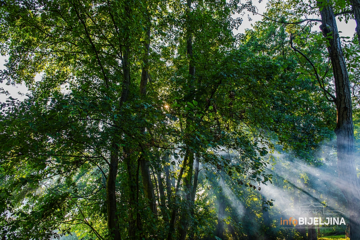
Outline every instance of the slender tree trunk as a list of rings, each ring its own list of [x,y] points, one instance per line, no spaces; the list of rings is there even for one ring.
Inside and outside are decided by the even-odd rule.
[[[192,176],[193,172],[194,154],[193,152],[189,150],[190,151],[189,160],[185,169],[187,170],[187,174],[184,183],[185,181],[186,201],[186,208],[183,212],[180,222],[180,240],[185,240],[187,233],[189,225],[189,221],[191,217],[191,210],[192,206],[191,202],[192,196]],[[187,56],[189,60],[189,73],[190,77],[189,82],[190,88],[194,87],[195,68],[193,58],[191,25],[191,21],[190,17],[192,0],[187,0],[187,28]],[[186,131],[191,123],[188,117],[187,122]],[[191,137],[191,134],[188,135]]]
[[[231,233],[233,240],[238,240],[239,239],[238,235],[237,235],[235,230],[231,224],[229,224],[228,227],[230,233]]]
[[[135,239],[137,226],[136,221],[137,210],[136,185],[137,185],[135,176],[137,171],[135,162],[132,156],[131,158],[132,150],[128,147],[124,147],[124,161],[126,165],[127,169],[129,186],[130,196],[129,221],[129,235],[130,239]],[[122,88],[122,92],[120,100],[120,110],[124,103],[128,100],[130,92],[130,70],[129,55],[130,57],[129,34],[130,30],[127,28],[125,32],[125,46],[123,50],[122,64],[124,79]],[[127,16],[130,20],[130,7],[128,2],[125,6],[125,11],[127,14]]]
[[[166,210],[166,200],[164,188],[163,181],[162,183],[161,170],[157,171],[157,176],[159,188],[160,198],[161,208],[161,212],[163,216],[164,221],[167,222],[168,222],[168,218]]]
[[[308,240],[317,240],[317,236],[315,227],[313,226],[308,226]]]
[[[192,220],[194,216],[195,212],[194,211],[194,204],[196,195],[196,191],[198,183],[199,167],[199,161],[200,159],[198,155],[195,159],[195,163],[194,180],[192,192],[191,201],[191,221],[190,225],[191,227],[189,239],[193,240],[194,238],[195,227]]]
[[[156,205],[160,205],[160,195],[158,187],[158,183],[157,179],[155,175],[155,173],[152,168],[152,175],[154,180],[154,184],[155,188],[154,187],[155,193],[155,194],[157,201],[158,204]]]
[[[256,217],[252,211],[248,208],[245,208],[245,215],[244,213],[243,219],[244,229],[248,240],[258,239],[259,236],[257,234],[257,227],[255,219]]]
[[[128,45],[124,47],[123,58],[122,57],[123,71],[124,79],[122,88],[122,92],[120,100],[120,109],[123,105],[128,99],[130,88],[130,65],[129,60],[130,48]]]
[[[170,166],[167,165],[164,167],[165,171],[166,186],[167,192],[167,198],[168,204],[169,206],[171,202],[172,186],[170,178]],[[164,155],[165,161],[167,163],[169,163],[169,154],[167,153],[165,153],[165,157]]]
[[[196,201],[195,200],[196,195],[196,191],[198,183],[199,167],[199,161],[200,159],[198,155],[195,160],[195,170],[193,187],[192,192],[192,202]]]
[[[140,203],[139,202],[139,184],[140,166],[140,159],[138,159],[137,165],[136,176],[136,180],[135,178],[136,184],[136,204]],[[145,238],[144,232],[142,230],[142,225],[141,216],[139,211],[136,211],[137,215],[136,222],[137,225],[136,226],[137,231],[140,233],[139,236],[141,238]]]
[[[157,209],[155,196],[154,191],[154,187],[151,178],[150,171],[149,162],[145,160],[143,156],[142,156],[140,160],[140,165],[142,177],[143,184],[145,196],[148,200],[149,206],[155,217],[156,215],[157,217]]]
[[[217,195],[218,209],[218,215],[217,213],[218,219],[217,226],[215,232],[215,236],[217,236],[219,238],[224,240],[225,224],[224,220],[223,220],[225,217],[226,199],[223,193],[221,192],[220,191]],[[223,179],[221,177],[220,181],[220,185],[223,185],[224,183]]]
[[[135,174],[137,173],[136,164],[135,165],[133,159],[131,156],[130,150],[126,148],[124,148],[125,157],[124,161],[127,167],[128,178],[129,192],[130,196],[129,197],[130,202],[129,215],[129,238],[132,239],[136,239],[137,225],[136,217],[137,215],[137,208],[136,187],[136,179]]]
[[[317,234],[316,229],[314,225],[309,225],[308,228],[308,240],[317,240]],[[311,213],[309,217],[314,217],[313,213],[312,215]]]
[[[116,216],[116,197],[115,192],[116,188],[116,179],[118,167],[118,148],[116,138],[115,139],[112,146],[111,159],[109,169],[109,175],[107,181],[107,193],[108,207],[107,211],[108,217],[108,228],[110,232],[111,236],[114,240],[120,240],[120,233],[118,227]],[[121,111],[123,104],[127,101],[129,93],[130,81],[130,76],[129,55],[130,49],[128,43],[124,49],[122,62],[123,68],[123,86],[119,104],[119,110]],[[129,7],[130,6],[126,5],[126,12],[129,12]],[[130,37],[128,35],[124,37],[127,39]],[[132,200],[135,201],[135,196]],[[129,34],[129,31],[126,32]]]
[[[305,240],[306,238],[306,228],[302,227],[304,226],[296,225],[296,227],[295,227],[297,231],[298,231],[301,238],[299,238]],[[300,200],[300,194],[298,193],[296,194],[295,195],[294,202],[294,206],[299,206],[301,201]]]
[[[116,179],[118,167],[118,148],[116,144],[117,143],[113,143],[111,154],[110,164],[109,169],[109,174],[108,174],[106,190],[107,194],[107,219],[109,232],[113,240],[120,240],[121,238],[118,225],[117,217],[116,212],[117,214],[116,197]]]
[[[262,211],[263,217],[264,231],[265,237],[264,235],[264,240],[271,240],[275,238],[277,237],[274,237],[274,233],[271,226],[272,221],[270,216],[269,209],[269,208],[265,203],[268,199],[264,196],[262,196]]]
[[[318,2],[322,20],[322,24],[320,27],[324,36],[328,38],[328,50],[332,64],[335,82],[336,96],[337,120],[337,125],[335,131],[337,138],[338,175],[341,182],[348,187],[342,189],[343,193],[346,197],[350,220],[351,236],[350,235],[351,240],[360,239],[360,226],[359,221],[360,217],[359,194],[359,184],[356,172],[354,157],[354,129],[352,117],[352,106],[350,84],[345,62],[342,51],[337,27],[332,7],[329,4],[325,5],[324,2]]]
[[[157,209],[155,197],[153,184],[151,180],[150,165],[143,154],[140,159],[140,165],[145,196],[148,200],[149,206],[155,217],[157,216]],[[145,97],[147,93],[146,89],[148,81],[148,71],[149,65],[148,61],[150,44],[150,18],[149,13],[150,12],[146,11],[148,21],[146,28],[146,39],[144,44],[145,52],[143,60],[143,65],[141,77],[140,88],[140,94],[142,98],[146,98]],[[145,128],[141,131],[145,132]]]
[[[175,203],[172,211],[170,220],[169,224],[170,228],[169,226],[169,231],[167,240],[171,240],[173,239],[173,235],[175,230],[175,223],[177,211],[178,210],[176,204],[177,203]]]
[[[351,0],[352,9],[355,17],[356,25],[356,32],[358,37],[359,43],[360,46],[360,0]]]
[[[169,231],[168,235],[167,240],[171,240],[173,239],[173,235],[175,231],[175,225],[176,217],[178,209],[177,197],[180,186],[180,184],[184,170],[189,165],[187,164],[190,154],[190,150],[188,149],[187,148],[186,153],[184,159],[182,168],[180,170],[179,176],[177,180],[177,185],[176,183],[174,198],[173,207],[169,224]]]
[[[191,217],[192,201],[192,179],[193,171],[194,157],[194,153],[190,151],[190,154],[188,163],[186,168],[187,172],[187,174],[184,180],[185,185],[186,197],[186,202],[185,206],[186,206],[181,217],[180,224],[180,240],[185,240]]]

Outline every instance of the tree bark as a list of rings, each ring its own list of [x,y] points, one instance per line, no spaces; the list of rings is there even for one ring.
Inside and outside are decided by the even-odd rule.
[[[117,216],[116,214],[117,210],[116,201],[116,179],[118,167],[118,148],[116,144],[117,143],[113,143],[110,162],[108,178],[107,179],[107,184],[106,188],[107,196],[107,219],[109,232],[113,240],[120,240],[121,238],[118,226]]]
[[[150,168],[150,164],[143,154],[140,159],[140,165],[145,196],[148,200],[149,206],[155,217],[157,216],[157,209],[155,197],[154,192],[154,187],[151,179]],[[147,93],[146,89],[148,81],[148,71],[149,65],[148,61],[150,44],[150,18],[149,13],[150,12],[146,11],[148,21],[146,28],[146,39],[144,44],[145,52],[143,60],[143,64],[141,77],[140,88],[140,94],[142,98],[146,98],[145,97]],[[145,127],[142,131],[144,133],[145,131]]]
[[[338,161],[337,169],[340,182],[344,183],[342,191],[345,196],[350,217],[351,240],[360,239],[359,208],[359,183],[357,177],[354,158],[354,129],[352,115],[352,104],[349,78],[344,59],[337,27],[333,10],[328,1],[324,2],[318,2],[322,20],[322,24],[320,27],[324,35],[328,40],[328,50],[332,64],[333,71],[334,75],[336,95],[337,123],[335,131],[337,138],[337,157]]]
[[[174,198],[173,207],[169,224],[169,230],[167,240],[172,240],[173,238],[173,234],[175,230],[175,225],[176,217],[178,209],[177,202],[177,197],[180,186],[180,181],[181,183],[183,173],[186,168],[188,164],[187,164],[190,153],[190,150],[188,149],[187,148],[186,153],[184,159],[182,168],[180,170],[179,176],[177,180],[177,185],[176,183]]]
[[[195,164],[194,179],[193,187],[192,192],[192,202],[194,202],[195,201],[197,185],[198,185],[198,180],[199,170],[200,172],[199,167],[199,161],[200,159],[198,155],[195,160]]]
[[[127,169],[126,169],[128,174],[129,196],[129,228],[128,230],[130,239],[136,239],[137,225],[136,217],[137,215],[137,200],[136,193],[137,187],[136,176],[135,176],[137,172],[136,165],[131,157],[131,154],[130,149],[124,147],[124,155],[125,157],[124,161],[126,165]]]
[[[239,238],[235,230],[231,224],[229,224],[228,227],[229,231],[231,234],[233,238],[233,240],[238,240]]]
[[[314,226],[308,226],[308,240],[317,240],[317,235],[316,230]]]
[[[181,217],[180,224],[180,240],[185,240],[187,232],[189,226],[189,222],[191,218],[192,198],[192,178],[193,170],[194,158],[194,154],[193,152],[189,150],[190,151],[189,156],[189,160],[186,168],[187,172],[186,178],[184,179],[186,195],[186,202],[185,206],[186,206]]]
[[[115,240],[120,240],[120,234],[117,223],[116,216],[116,198],[115,191],[116,179],[118,164],[118,150],[116,136],[112,148],[111,156],[111,160],[109,170],[109,174],[107,182],[107,193],[108,207],[107,211],[108,217],[108,228],[111,236]],[[123,105],[127,100],[129,94],[130,82],[130,73],[129,56],[130,48],[127,40],[126,41],[126,45],[124,49],[122,61],[123,71],[123,85],[119,105],[120,112]],[[126,31],[125,39],[130,39],[129,38],[129,29],[126,29]],[[127,4],[125,7],[126,12],[129,13],[129,7]],[[131,174],[129,171],[129,179],[131,184]],[[130,229],[132,228],[131,217],[130,218]],[[132,198],[134,203],[135,200],[135,196]],[[128,168],[129,170],[129,164],[127,164]],[[134,232],[133,230],[129,231],[130,232]],[[115,125],[119,124],[115,122]],[[124,151],[126,155],[126,151],[124,150]]]
[[[189,226],[189,222],[191,213],[192,203],[191,205],[192,199],[192,180],[194,160],[194,152],[189,149],[189,159],[185,166],[185,171],[188,171],[184,182],[185,186],[186,195],[185,199],[186,199],[185,209],[182,213],[180,221],[180,240],[185,240]],[[186,18],[187,42],[186,46],[187,48],[187,57],[189,60],[189,76],[190,74],[189,84],[190,88],[194,88],[195,67],[193,58],[191,24],[191,8],[192,0],[187,0]],[[189,117],[186,122],[186,131],[189,132],[188,130],[189,124],[191,124]],[[191,137],[190,133],[186,134]]]
[[[317,240],[318,238],[317,239],[317,234],[316,229],[314,225],[309,225],[308,228],[308,240]],[[310,214],[309,218],[310,217],[314,217],[314,214]]]
[[[351,2],[352,8],[356,23],[356,30],[355,28],[358,37],[359,43],[360,46],[360,0],[351,0]]]
[[[194,210],[194,204],[196,195],[196,191],[198,183],[199,167],[199,157],[198,155],[195,159],[195,166],[194,177],[194,181],[192,190],[191,203],[191,207],[190,212],[191,210],[191,215],[189,216],[193,217],[195,213]],[[190,224],[191,228],[189,238],[191,240],[195,239],[194,238],[195,227],[193,224],[192,218],[191,217],[191,222]]]
[[[135,175],[137,171],[131,155],[132,150],[128,147],[124,147],[124,161],[126,165],[127,169],[129,186],[130,195],[129,222],[129,235],[130,239],[135,239],[137,226],[136,221],[137,210],[136,185],[137,185]],[[129,61],[130,53],[130,45],[129,41],[130,37],[130,29],[126,27],[125,32],[125,45],[123,49],[122,64],[123,73],[124,79],[123,81],[122,92],[120,100],[120,112],[124,103],[128,100],[130,92],[130,80],[131,82],[130,73],[130,65]],[[125,12],[129,20],[130,18],[130,7],[128,1],[125,6]]]
[[[190,149],[189,151],[189,160],[184,170],[187,170],[187,174],[184,182],[185,184],[186,198],[185,211],[183,211],[180,222],[180,240],[185,240],[187,233],[189,225],[189,221],[191,217],[192,199],[192,176],[193,172],[194,154]],[[193,62],[193,58],[191,24],[191,16],[190,18],[192,0],[187,0],[186,18],[187,26],[186,25],[187,31],[187,57],[189,60],[189,72],[190,78],[189,84],[190,88],[194,88],[195,67]],[[186,129],[188,129],[190,122],[189,117],[187,120]],[[188,134],[189,138],[192,135]]]
[[[149,207],[154,215],[155,217],[157,214],[157,209],[155,196],[154,191],[154,187],[151,178],[150,171],[149,162],[145,160],[143,156],[142,156],[140,160],[140,165],[142,177],[143,184],[145,196],[148,199]]]
[[[300,238],[301,239],[305,240],[306,238],[306,228],[302,227],[304,226],[296,225],[295,229],[299,232]],[[294,202],[294,206],[299,206],[301,202],[300,198],[300,194],[298,192],[296,195],[295,193]]]
[[[168,204],[169,206],[171,202],[172,186],[170,176],[170,166],[167,165],[168,162],[169,164],[169,153],[165,153],[165,156],[164,156],[166,164],[164,168],[165,170],[166,187],[167,191],[167,198]]]
[[[271,225],[272,222],[269,211],[269,205],[268,207],[265,203],[268,199],[264,196],[262,196],[262,211],[263,219],[264,235],[264,240],[269,240],[276,239],[276,237],[274,237],[274,233],[272,228]]]
[[[215,195],[217,195],[218,209],[218,214],[217,226],[215,232],[215,236],[216,236],[221,239],[224,239],[225,225],[224,219],[225,217],[226,199],[222,191]],[[221,177],[220,181],[220,185],[223,185],[224,183],[223,179]]]
[[[157,175],[159,188],[160,197],[161,211],[163,218],[165,222],[168,222],[168,217],[166,211],[166,200],[165,195],[164,186],[162,182],[161,171],[157,171]]]
[[[256,217],[254,213],[249,208],[245,208],[245,213],[243,217],[243,224],[246,235],[248,240],[257,239],[260,237],[257,234],[257,227],[255,219]]]

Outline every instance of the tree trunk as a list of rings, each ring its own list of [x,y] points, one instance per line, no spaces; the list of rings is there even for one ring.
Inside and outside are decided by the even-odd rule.
[[[199,170],[200,172],[199,167],[199,161],[200,159],[198,155],[195,160],[195,170],[193,187],[192,192],[192,202],[194,202],[195,201],[197,185],[198,185],[198,180]]]
[[[170,178],[170,167],[166,164],[164,168],[165,170],[166,187],[167,191],[167,197],[168,205],[170,205],[171,201],[172,186]],[[169,154],[167,153],[165,153],[165,157],[164,155],[165,161],[167,163],[169,163]]]
[[[124,103],[128,100],[128,97],[130,89],[130,67],[129,60],[130,48],[128,45],[124,47],[124,51],[122,60],[123,68],[124,82],[123,80],[122,92],[120,100],[120,109]]]
[[[137,213],[137,208],[136,187],[136,179],[135,174],[137,171],[133,160],[130,155],[131,155],[129,149],[124,148],[125,157],[124,161],[127,167],[129,190],[130,195],[129,198],[130,202],[129,215],[129,238],[132,239],[136,239],[137,225],[136,219]]]
[[[265,203],[267,200],[268,199],[264,196],[262,196],[262,209],[263,219],[264,235],[264,240],[269,240],[276,239],[276,237],[274,237],[274,234],[271,225],[272,221],[270,217],[269,208]]]
[[[360,0],[351,0],[351,2],[353,13],[355,17],[356,25],[356,32],[358,37],[359,43],[360,46]]]
[[[190,154],[190,150],[188,149],[187,148],[186,153],[184,159],[182,168],[180,170],[179,176],[177,180],[177,185],[176,183],[174,198],[173,207],[169,224],[169,230],[167,240],[172,240],[173,238],[173,234],[175,231],[175,225],[176,217],[178,209],[177,202],[177,197],[180,186],[180,181],[181,183],[183,173],[186,168],[188,164],[187,164]]]
[[[136,185],[137,185],[135,175],[137,171],[131,155],[132,150],[127,147],[124,147],[124,161],[126,165],[127,169],[129,186],[130,195],[129,222],[129,235],[130,239],[135,239],[137,226],[136,221],[137,210]],[[130,73],[130,68],[129,57],[130,53],[129,38],[129,34],[130,30],[127,28],[125,31],[125,46],[123,50],[122,64],[123,72],[124,79],[122,88],[122,92],[120,100],[120,112],[124,103],[128,100],[130,89],[130,80],[131,82]],[[125,6],[125,12],[130,20],[130,7],[128,2]]]
[[[167,222],[168,222],[168,218],[166,210],[166,199],[165,195],[164,186],[162,182],[161,171],[157,171],[157,175],[159,188],[160,198],[161,208],[161,212],[163,216],[164,221]]]
[[[143,156],[140,159],[140,165],[142,177],[143,184],[145,196],[148,200],[149,206],[155,217],[157,214],[157,209],[155,196],[154,191],[154,187],[151,178],[150,171],[149,162],[144,159]]]
[[[120,233],[118,227],[116,216],[116,197],[115,193],[116,187],[116,179],[118,167],[118,148],[116,138],[113,143],[111,154],[111,157],[109,169],[109,175],[107,181],[107,201],[108,206],[107,210],[108,218],[108,227],[111,237],[115,240],[120,240]],[[123,84],[122,91],[119,104],[119,109],[121,112],[122,105],[127,101],[129,93],[130,81],[130,76],[129,55],[130,49],[128,43],[124,49],[122,62],[123,68]],[[129,7],[127,4],[125,7],[126,12],[129,13]],[[126,33],[129,34],[128,28]],[[129,38],[128,34],[125,39]],[[115,125],[119,124],[115,122]],[[129,226],[132,226],[131,222]],[[135,202],[135,197],[133,199]]]
[[[229,224],[228,227],[230,233],[231,233],[233,240],[238,240],[239,239],[237,234],[236,233],[235,229],[233,228],[231,224]]]
[[[316,229],[314,225],[309,225],[308,228],[308,240],[317,240],[317,233]],[[309,216],[310,217],[312,217],[313,219],[314,215],[314,214],[311,213]]]
[[[354,129],[352,117],[352,106],[350,84],[345,62],[342,51],[337,27],[332,7],[327,2],[318,2],[322,20],[322,24],[320,27],[324,36],[328,38],[328,50],[332,64],[335,82],[336,95],[337,121],[337,125],[335,131],[337,138],[338,177],[345,187],[342,190],[347,200],[347,205],[350,217],[351,234],[350,238],[351,240],[360,239],[359,208],[358,199],[359,201],[359,185],[356,172],[354,157]]]
[[[189,221],[191,217],[191,210],[192,206],[191,202],[192,196],[192,176],[193,172],[194,154],[190,149],[189,151],[189,160],[185,169],[187,173],[184,183],[185,183],[186,199],[186,205],[185,203],[186,208],[181,217],[180,224],[180,240],[185,240],[187,233],[189,225]],[[187,24],[186,28],[187,32],[187,57],[189,60],[189,72],[190,78],[189,84],[190,88],[194,88],[194,84],[195,68],[193,61],[192,40],[191,25],[191,21],[190,17],[192,0],[187,0],[186,19]],[[188,125],[192,123],[188,117],[187,121],[186,131],[188,132]],[[187,133],[189,137],[191,137],[191,133]]]
[[[108,178],[107,179],[106,194],[107,192],[107,219],[109,232],[111,236],[111,239],[116,240],[121,240],[118,224],[116,213],[117,213],[116,198],[116,179],[118,167],[118,148],[116,144],[117,143],[113,143],[110,162]]]
[[[256,217],[252,211],[248,208],[245,208],[245,213],[243,217],[243,224],[246,235],[248,240],[258,239],[259,236],[257,234],[257,228],[255,219]]]
[[[149,206],[155,217],[157,216],[157,209],[155,197],[153,184],[151,180],[150,169],[150,164],[146,159],[143,154],[140,159],[140,165],[145,196],[148,200]],[[146,12],[148,20],[146,28],[146,39],[144,44],[145,52],[143,60],[143,65],[141,77],[140,88],[140,94],[143,99],[147,93],[146,89],[148,81],[148,69],[149,65],[148,60],[149,55],[150,39],[150,18],[149,13],[147,10]],[[141,131],[145,132],[145,128]]]
[[[316,230],[314,226],[308,226],[308,240],[317,240],[317,235]]]
[[[303,227],[305,226],[296,225],[295,229],[299,232],[300,238],[300,239],[305,240],[306,238],[306,228]],[[300,193],[296,193],[298,194],[295,194],[294,201],[294,206],[296,206],[296,207],[300,205],[301,200],[300,199],[300,195],[301,197]]]
[[[218,214],[217,226],[215,232],[215,236],[217,236],[219,238],[224,240],[225,224],[224,220],[225,216],[226,200],[224,195],[222,191],[217,194],[218,210]],[[223,185],[224,183],[223,179],[221,177],[220,181],[220,185]]]
[[[181,217],[180,224],[180,240],[185,240],[191,217],[192,201],[192,179],[193,171],[194,157],[194,153],[189,150],[190,151],[189,156],[189,160],[187,165],[185,169],[187,170],[187,174],[185,179],[184,179],[186,195],[186,202],[185,206],[186,206]]]
[[[194,204],[196,195],[196,191],[198,183],[199,167],[199,161],[200,159],[198,155],[195,159],[195,163],[194,180],[192,192],[191,201],[191,221],[191,227],[189,239],[193,240],[194,238],[195,227],[192,220],[195,213],[194,210]]]

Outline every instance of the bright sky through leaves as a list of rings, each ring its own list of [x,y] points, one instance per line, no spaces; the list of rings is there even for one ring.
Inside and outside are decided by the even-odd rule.
[[[0,86],[10,93],[11,96],[20,100],[24,99],[26,96],[24,95],[22,96],[17,93],[20,92],[25,94],[28,90],[24,84],[16,84],[15,86],[11,85],[6,85],[6,82],[2,82]],[[233,31],[236,33],[244,33],[246,29],[252,28],[252,24],[262,19],[262,16],[258,15],[254,15],[251,13],[246,13],[243,18],[243,22],[239,28],[240,29]],[[347,36],[352,37],[355,32],[356,23],[352,18],[348,23],[337,21],[338,28],[341,32],[341,36]],[[261,3],[256,2],[252,3],[257,7],[259,13],[264,13],[266,5],[266,0]],[[7,58],[4,56],[0,56],[0,70],[4,70],[4,65]],[[0,101],[5,102],[7,97],[3,94],[0,94]],[[251,21],[247,18],[249,14]],[[38,78],[42,77],[39,74],[37,77]]]

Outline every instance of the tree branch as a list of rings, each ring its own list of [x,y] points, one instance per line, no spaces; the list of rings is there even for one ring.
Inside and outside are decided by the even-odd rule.
[[[334,17],[347,14],[351,14],[355,13],[351,10],[347,10],[349,11],[345,11],[338,13],[333,14],[336,16]]]
[[[104,238],[102,238],[100,234],[95,230],[87,220],[85,216],[81,210],[81,209],[76,203],[76,205],[78,208],[80,212],[84,218],[83,222],[91,228],[94,233],[95,233],[98,238],[104,240]]]
[[[75,5],[76,4],[72,4],[76,13],[77,17],[84,27],[85,32],[88,39],[95,53],[96,57],[96,58],[101,69],[103,75],[105,79],[106,87],[109,88],[109,83],[108,78],[105,72],[105,70],[100,59],[98,52],[94,43],[93,42],[89,32],[88,31],[87,26],[83,19],[82,19],[78,10]]]
[[[272,19],[262,14],[256,12],[256,14],[261,16],[268,20],[278,23],[287,24],[287,25],[296,24],[300,24],[304,22],[314,21],[317,22],[323,22],[319,19],[304,19],[296,22],[292,22],[280,21]]]
[[[331,94],[331,93],[327,91],[323,85],[321,84],[321,80],[314,65],[308,57],[296,48],[293,45],[293,41],[292,43],[293,37],[294,36],[290,35],[290,45],[292,49],[296,52],[300,53],[310,64],[314,70],[316,77],[317,80],[319,84],[321,89],[324,91],[325,96],[329,102],[334,102],[336,101],[336,97]],[[328,98],[329,95],[332,99],[332,100]]]

